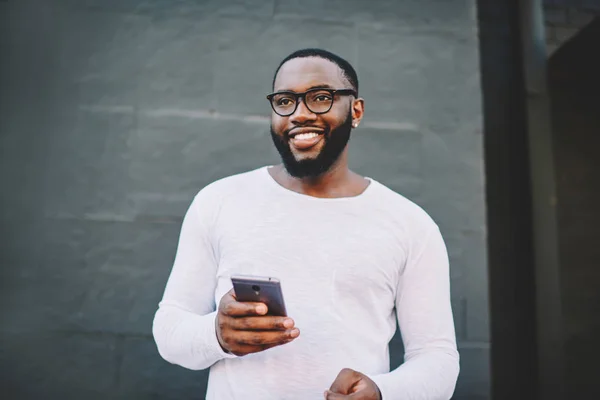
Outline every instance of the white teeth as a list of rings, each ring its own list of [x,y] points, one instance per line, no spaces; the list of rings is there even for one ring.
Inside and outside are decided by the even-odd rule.
[[[294,136],[294,139],[301,140],[311,139],[318,136],[318,134],[313,132],[309,132],[311,133],[304,133],[298,134]]]

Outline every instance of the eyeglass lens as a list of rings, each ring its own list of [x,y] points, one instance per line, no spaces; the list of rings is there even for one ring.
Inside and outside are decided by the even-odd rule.
[[[333,97],[330,91],[319,89],[308,91],[304,97],[305,104],[310,111],[316,113],[323,113],[328,111],[331,107],[333,103]],[[274,95],[271,101],[276,112],[281,115],[289,115],[293,114],[297,106],[298,98],[298,94],[288,93],[280,93],[275,95]]]

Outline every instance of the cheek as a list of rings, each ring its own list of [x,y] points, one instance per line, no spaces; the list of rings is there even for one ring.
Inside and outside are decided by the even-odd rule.
[[[335,112],[331,112],[325,115],[324,116],[324,122],[332,129],[334,129],[340,126],[345,122],[348,115],[346,111],[347,110],[336,110]]]
[[[286,129],[287,123],[287,119],[279,116],[277,114],[273,113],[271,123],[273,129],[276,134],[282,135],[283,133]]]

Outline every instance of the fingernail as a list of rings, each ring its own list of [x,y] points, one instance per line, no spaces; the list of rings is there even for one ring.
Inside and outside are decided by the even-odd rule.
[[[267,310],[266,306],[262,305],[260,305],[256,307],[256,312],[260,314],[263,314],[267,312]]]
[[[292,330],[290,335],[293,337],[297,337],[299,335],[299,331],[298,329],[294,329]]]
[[[294,324],[292,320],[290,319],[286,319],[284,322],[284,327],[289,328],[291,328],[293,325]]]

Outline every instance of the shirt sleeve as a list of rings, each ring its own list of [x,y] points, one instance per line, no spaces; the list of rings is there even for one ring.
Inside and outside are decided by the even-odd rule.
[[[435,226],[429,230],[429,234],[424,244],[414,257],[409,258],[399,282],[396,301],[396,312],[405,350],[404,363],[391,372],[370,377],[379,387],[383,400],[446,400],[452,398],[459,372],[459,356],[456,345],[455,331],[450,299],[449,261],[446,247],[438,227]]]
[[[183,221],[174,262],[163,296],[153,321],[153,334],[159,353],[166,361],[189,369],[198,370],[205,369],[222,359],[236,357],[223,351],[216,336],[216,310],[215,297],[217,263],[213,249],[210,234],[216,206],[202,190],[194,199],[187,211]]]

